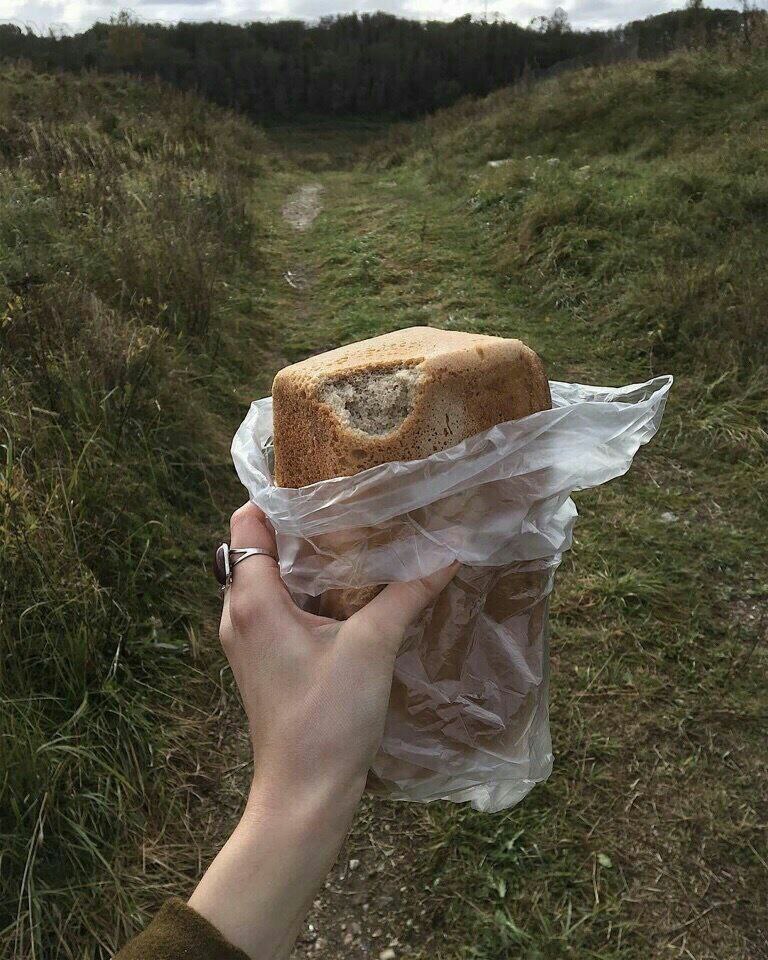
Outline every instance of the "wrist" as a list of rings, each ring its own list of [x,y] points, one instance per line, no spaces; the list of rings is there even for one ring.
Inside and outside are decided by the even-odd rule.
[[[254,775],[241,821],[243,830],[255,833],[262,829],[285,829],[296,834],[318,833],[323,834],[346,832],[364,792],[366,777],[344,778],[332,777],[316,778],[311,781],[286,783],[270,777]]]
[[[364,778],[354,778],[343,781],[319,777],[309,783],[288,784],[258,777],[253,780],[244,813],[239,823],[190,898],[189,905],[211,922],[232,943],[259,960],[278,960],[288,956],[311,902],[338,854],[364,787]]]

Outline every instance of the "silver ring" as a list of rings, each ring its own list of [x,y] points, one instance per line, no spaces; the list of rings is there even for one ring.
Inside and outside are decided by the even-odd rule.
[[[217,548],[214,558],[214,573],[223,591],[232,584],[233,568],[243,560],[251,556],[262,555],[267,556],[279,564],[279,560],[275,553],[269,549],[256,547],[246,548],[231,548],[225,541]]]
[[[233,548],[229,547],[228,552],[230,558],[236,555],[236,559],[231,560],[231,568],[250,556],[259,555],[266,555],[278,563],[278,559],[272,551],[264,548]]]

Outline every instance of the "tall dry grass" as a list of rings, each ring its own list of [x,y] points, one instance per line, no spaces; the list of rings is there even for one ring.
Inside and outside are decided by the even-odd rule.
[[[116,78],[39,76],[18,67],[0,73],[0,565],[2,569],[0,635],[0,941],[4,957],[109,957],[164,892],[178,888],[180,872],[198,865],[188,824],[210,783],[198,770],[216,770],[220,684],[213,646],[198,641],[200,625],[211,618],[216,600],[204,566],[212,530],[233,490],[219,421],[229,358],[220,343],[245,277],[259,278],[258,226],[250,209],[253,178],[270,172],[267,143],[256,129],[189,96]]]

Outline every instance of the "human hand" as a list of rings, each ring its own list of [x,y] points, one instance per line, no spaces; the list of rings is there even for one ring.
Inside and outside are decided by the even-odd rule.
[[[254,755],[254,776],[243,819],[193,894],[189,904],[210,920],[232,943],[259,959],[287,956],[312,897],[334,860],[364,788],[367,772],[382,736],[395,659],[407,626],[432,602],[455,574],[457,564],[415,582],[389,584],[368,604],[343,623],[300,610],[291,599],[274,560],[266,556],[252,556],[238,564],[225,598],[219,635],[241,695],[249,723]],[[232,515],[231,547],[261,547],[277,553],[273,531],[259,508],[249,503]]]
[[[310,792],[338,802],[342,794],[358,799],[382,735],[395,658],[407,627],[440,592],[456,571],[453,566],[425,579],[407,583],[393,583],[349,619],[341,622],[306,612],[296,606],[280,576],[279,567],[269,556],[254,556],[238,564],[232,584],[225,597],[220,630],[221,641],[232,668],[249,722],[261,800],[281,809],[286,796]],[[277,552],[274,534],[261,509],[250,503],[234,513],[231,524],[232,547],[255,546]]]

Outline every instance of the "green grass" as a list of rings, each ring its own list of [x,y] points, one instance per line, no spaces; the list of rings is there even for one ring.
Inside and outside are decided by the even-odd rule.
[[[542,355],[552,378],[604,383],[633,382],[667,371],[677,376],[661,434],[638,457],[630,475],[576,499],[581,513],[574,546],[559,574],[552,611],[552,725],[557,760],[552,779],[507,815],[488,816],[445,804],[419,812],[420,837],[427,831],[419,872],[423,890],[412,911],[427,909],[435,939],[408,947],[414,957],[551,958],[753,960],[768,956],[763,908],[768,892],[766,863],[765,638],[768,594],[766,482],[766,307],[762,253],[768,239],[759,201],[764,176],[765,52],[755,51],[723,63],[705,54],[684,54],[661,64],[624,66],[564,78],[524,94],[500,94],[399,132],[371,153],[369,169],[324,175],[326,210],[294,256],[307,262],[315,283],[286,333],[283,351],[287,360],[389,329],[421,323],[523,338]],[[662,146],[648,147],[675,116],[679,121]],[[512,156],[509,167],[487,168],[486,159]],[[663,81],[665,97],[650,95]]]
[[[206,562],[213,539],[239,495],[228,460],[227,438],[242,410],[232,386],[257,379],[267,342],[259,327],[264,233],[252,190],[279,162],[259,130],[196,99],[153,86],[111,79],[36,76],[22,69],[5,69],[0,77],[0,555],[2,582],[0,630],[0,940],[4,957],[109,957],[165,894],[179,891],[179,876],[196,874],[206,834],[199,826],[199,806],[230,759],[220,750],[222,694],[214,624],[216,597]],[[240,344],[246,337],[254,344],[245,358]]]
[[[559,573],[552,611],[552,719],[556,772],[515,810],[493,817],[445,803],[409,809],[420,856],[406,844],[407,883],[381,873],[375,884],[410,898],[395,910],[404,956],[438,958],[763,960],[766,956],[766,649],[767,555],[764,218],[766,56],[760,51],[680,54],[662,63],[626,65],[562,77],[527,92],[502,92],[394,132],[368,153],[368,166],[349,168],[358,133],[279,130],[294,165],[283,164],[258,132],[193,100],[119,80],[45,80],[17,71],[0,85],[4,127],[0,243],[4,309],[1,367],[4,465],[0,490],[4,582],[0,809],[4,938],[19,956],[105,957],[165,894],[185,891],[239,805],[228,771],[243,758],[213,642],[215,605],[203,567],[208,541],[238,497],[224,449],[246,401],[267,390],[273,369],[319,350],[398,327],[424,323],[523,338],[543,356],[551,378],[617,384],[667,372],[677,375],[662,430],[624,478],[576,499],[581,513],[574,546]],[[309,180],[322,182],[324,210],[310,231],[295,235],[274,223],[288,191]],[[364,814],[352,843],[368,849],[382,801]],[[300,270],[311,285],[299,291],[283,279],[283,270]],[[203,223],[211,227],[201,270],[194,261]],[[406,916],[419,917],[420,935],[408,933]],[[30,150],[35,123],[46,149]]]
[[[432,181],[463,192],[472,211],[494,235],[494,269],[510,282],[513,297],[524,287],[542,309],[567,310],[572,321],[590,329],[590,336],[611,341],[619,334],[651,368],[673,360],[710,377],[716,372],[738,384],[768,363],[765,333],[768,292],[761,254],[768,239],[768,190],[765,177],[765,142],[768,131],[768,58],[764,48],[745,53],[722,47],[710,53],[682,53],[660,62],[579,71],[545,83],[526,93],[513,88],[438,115],[424,123],[392,133],[388,150],[371,151],[371,158],[385,169],[409,159]],[[502,159],[505,165],[488,169],[487,161]]]
[[[290,155],[299,158],[302,171],[316,171],[348,169],[356,165],[373,143],[378,142],[391,124],[374,117],[324,119],[309,115],[304,121],[297,119],[290,123],[273,123],[265,127],[271,141]]]

